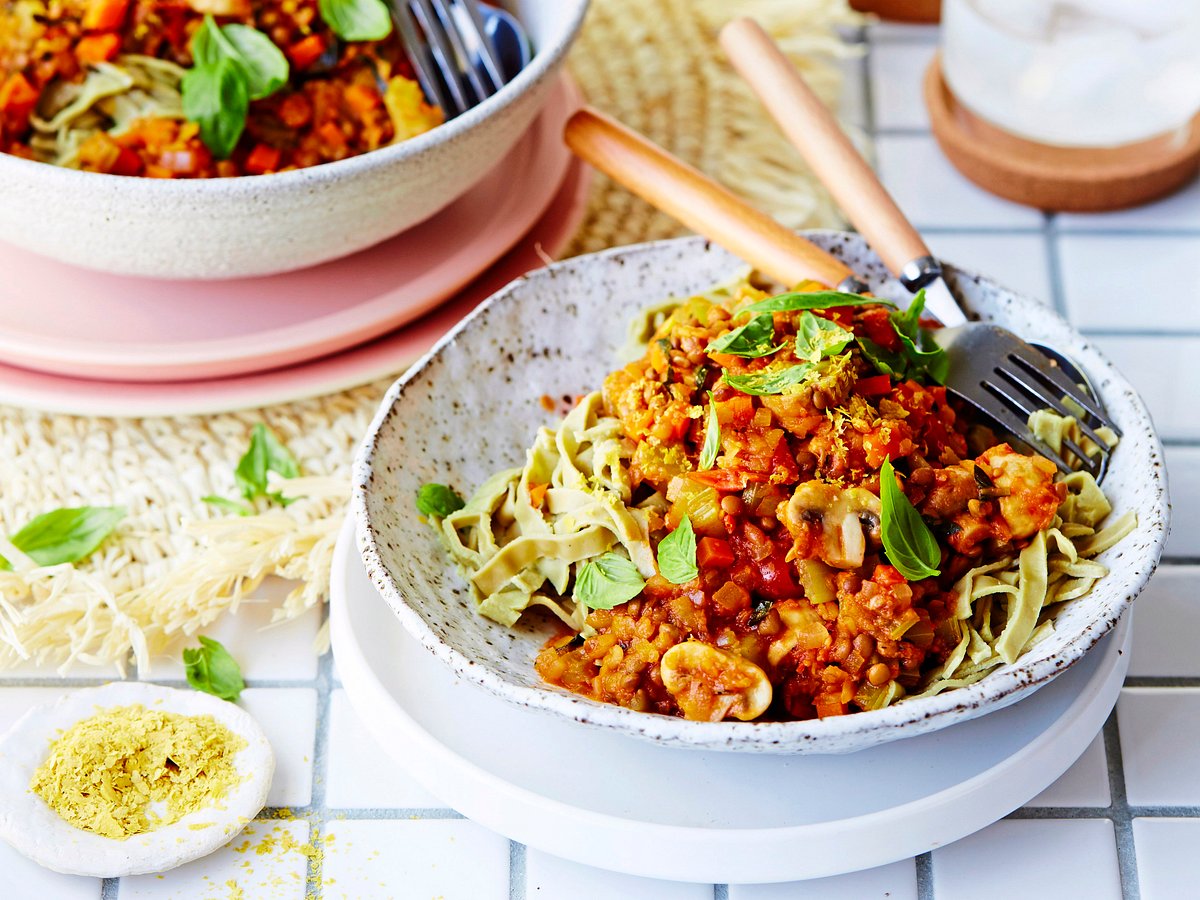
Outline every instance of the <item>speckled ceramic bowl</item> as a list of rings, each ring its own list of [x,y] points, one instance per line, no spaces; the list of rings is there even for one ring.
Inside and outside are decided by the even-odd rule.
[[[595,389],[614,365],[630,318],[642,307],[671,294],[687,295],[728,277],[739,265],[733,257],[700,239],[682,239],[613,250],[558,263],[509,285],[466,319],[388,392],[355,464],[353,502],[359,548],[371,578],[404,625],[435,655],[461,675],[512,702],[671,746],[760,752],[841,753],[939,729],[1011,704],[1064,671],[1111,629],[1154,572],[1168,529],[1168,503],[1162,449],[1142,400],[1096,348],[1041,303],[1003,288],[984,277],[951,267],[946,276],[975,314],[1067,352],[1087,370],[1124,435],[1103,485],[1117,512],[1137,510],[1139,529],[1098,558],[1112,570],[1088,595],[1066,605],[1057,616],[1055,632],[1013,665],[1000,668],[975,685],[879,710],[822,720],[775,723],[702,723],[604,705],[541,683],[532,663],[551,626],[531,617],[510,631],[476,614],[465,583],[414,506],[416,488],[430,480],[471,490],[497,469],[520,464],[537,428],[551,419],[537,400],[543,395],[573,395]],[[907,296],[858,236],[835,232],[814,232],[810,236],[862,274],[876,294],[901,300]]]
[[[0,240],[66,262],[111,273],[170,279],[217,279],[271,274],[307,267],[364,249],[424,221],[467,191],[515,144],[539,112],[582,23],[588,0],[518,0],[513,7],[534,43],[535,58],[510,84],[475,108],[424,135],[353,158],[290,172],[224,179],[168,181],[80,172],[0,154]]]

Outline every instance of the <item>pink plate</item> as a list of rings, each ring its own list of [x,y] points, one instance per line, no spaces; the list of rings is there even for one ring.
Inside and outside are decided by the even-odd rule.
[[[495,291],[558,254],[578,229],[587,206],[591,171],[578,162],[568,162],[567,174],[542,218],[500,260],[436,312],[376,340],[333,355],[291,367],[221,379],[157,383],[103,381],[48,374],[0,364],[0,403],[24,408],[80,415],[141,417],[209,414],[282,403],[345,389],[401,372],[430,348],[449,329]]]
[[[543,215],[567,172],[570,156],[561,140],[562,126],[581,100],[573,84],[564,76],[528,133],[473,189],[430,220],[368,250],[312,268],[273,276],[217,282],[166,281],[100,274],[60,263],[0,243],[0,361],[57,375],[111,380],[157,382],[222,378],[294,365],[371,340],[417,318],[457,292],[507,252]]]

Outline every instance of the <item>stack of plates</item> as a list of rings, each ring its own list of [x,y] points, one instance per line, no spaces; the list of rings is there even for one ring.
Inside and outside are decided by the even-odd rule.
[[[316,267],[270,277],[211,282],[177,282],[116,276],[82,270],[0,243],[0,403],[54,412],[90,415],[136,416],[201,414],[281,403],[352,387],[401,372],[489,294],[560,253],[581,223],[587,200],[588,173],[566,150],[561,139],[563,124],[581,101],[565,76],[526,135],[475,187],[431,219],[366,251]]]

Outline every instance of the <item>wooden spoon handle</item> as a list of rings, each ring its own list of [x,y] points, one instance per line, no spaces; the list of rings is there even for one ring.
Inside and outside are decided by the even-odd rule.
[[[720,32],[720,42],[734,67],[746,81],[849,218],[893,273],[900,275],[908,262],[930,255],[927,246],[830,113],[763,29],[753,19],[741,18],[729,22]]]
[[[661,210],[745,260],[770,277],[790,287],[808,278],[834,288],[855,275],[846,265],[750,205],[719,184],[630,129],[595,110],[585,107],[573,115],[564,128],[564,141],[575,154]]]

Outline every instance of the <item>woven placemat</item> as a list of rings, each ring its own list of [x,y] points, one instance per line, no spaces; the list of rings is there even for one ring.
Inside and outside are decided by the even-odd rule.
[[[150,671],[153,659],[239,604],[268,574],[295,579],[299,584],[274,613],[281,621],[323,601],[334,542],[346,507],[349,462],[387,384],[382,382],[329,396],[260,410],[204,417],[119,419],[51,415],[0,407],[0,533],[11,534],[40,513],[70,505],[122,505],[129,511],[114,536],[83,564],[31,569],[0,539],[0,549],[17,562],[14,571],[0,571],[0,668],[30,661],[68,668],[76,662]],[[837,100],[841,79],[836,59],[852,52],[838,39],[837,28],[857,21],[842,0],[595,0],[569,64],[589,103],[627,123],[794,227],[839,225],[837,210],[723,60],[714,38],[718,27],[733,14],[754,16],[773,33],[826,102]],[[251,517],[225,516],[200,500],[207,494],[235,496],[233,471],[256,422],[267,423],[298,458],[305,478],[288,484],[288,494],[305,498],[284,508],[265,504]],[[682,234],[685,229],[606,179],[597,177],[584,224],[567,255]]]

